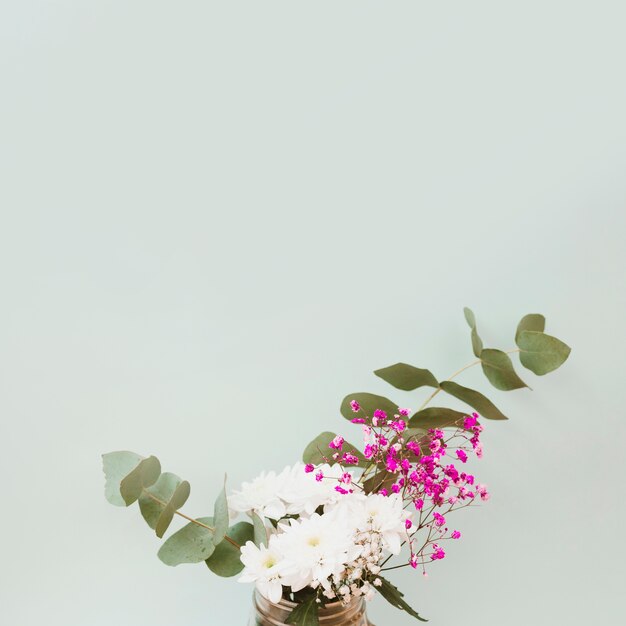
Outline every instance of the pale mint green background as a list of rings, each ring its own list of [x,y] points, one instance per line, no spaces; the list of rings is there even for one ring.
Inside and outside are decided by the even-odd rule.
[[[472,358],[461,306],[474,306],[487,345],[508,348],[519,316],[536,310],[547,314],[548,329],[575,347],[568,365],[545,380],[526,375],[535,392],[490,393],[513,420],[489,425],[480,476],[493,488],[493,501],[456,518],[464,537],[425,580],[416,575],[395,578],[433,626],[534,626],[626,623],[624,604],[624,372],[626,177],[625,4],[621,1],[348,1],[316,2],[8,0],[0,3],[0,212],[0,397],[2,488],[0,603],[3,623],[19,626],[242,626],[251,596],[249,587],[211,576],[204,566],[166,568],[155,557],[158,544],[135,511],[112,508],[103,498],[99,453],[121,447],[153,454],[193,484],[188,512],[207,515],[225,469],[233,482],[296,460],[304,444],[321,430],[343,428],[337,404],[349,390],[388,391],[369,372],[403,359],[446,376]],[[411,621],[377,600],[371,610],[378,626],[407,626]],[[488,389],[478,371],[459,380]],[[403,403],[416,406],[423,395],[394,394]]]

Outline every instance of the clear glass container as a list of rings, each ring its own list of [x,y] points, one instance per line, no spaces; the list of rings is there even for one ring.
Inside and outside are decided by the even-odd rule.
[[[344,605],[339,602],[335,602],[327,604],[319,609],[319,618],[320,626],[374,626],[368,619],[366,613],[366,601],[362,598],[354,599],[349,605]],[[255,590],[253,598],[253,610],[248,626],[285,626],[285,621],[296,604],[284,599],[277,604],[268,600]]]

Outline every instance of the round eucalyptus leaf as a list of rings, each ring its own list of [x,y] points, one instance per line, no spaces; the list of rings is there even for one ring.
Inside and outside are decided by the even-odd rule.
[[[520,360],[523,366],[530,370],[537,375],[544,375],[560,367],[567,359],[571,351],[570,347],[558,339],[542,332],[534,331],[524,330],[519,333],[517,343],[520,349]]]
[[[105,476],[105,498],[112,504],[118,506],[128,506],[120,492],[120,485],[123,479],[135,469],[144,457],[133,452],[127,451],[118,451],[102,454],[103,468]]]
[[[423,386],[438,387],[438,382],[434,375],[428,370],[420,368],[404,363],[396,363],[396,364],[374,371],[375,375],[381,378],[398,389],[409,391],[416,389]]]
[[[214,552],[206,561],[207,566],[216,574],[223,577],[229,577],[234,576],[241,572],[244,566],[240,559],[240,550],[226,540],[222,540],[215,548]],[[254,541],[254,529],[252,524],[242,521],[229,528],[227,534],[234,542],[242,546],[248,541]]]
[[[190,522],[167,539],[161,547],[158,553],[159,559],[167,565],[174,566],[185,563],[198,563],[209,558],[214,551],[213,532],[207,528]],[[195,520],[206,526],[213,527],[213,517],[203,517]]]
[[[385,411],[389,417],[393,417],[393,415],[397,413],[399,405],[385,397],[365,392],[359,392],[347,395],[342,402],[340,407],[340,411],[344,418],[350,420],[356,417],[361,417],[365,414],[371,417],[375,410],[379,409]],[[350,404],[353,400],[357,401],[362,409],[358,412],[353,412]]]
[[[509,355],[500,350],[492,349],[483,349],[480,354],[481,364],[484,374],[495,388],[506,391],[522,388],[527,386],[516,373]]]

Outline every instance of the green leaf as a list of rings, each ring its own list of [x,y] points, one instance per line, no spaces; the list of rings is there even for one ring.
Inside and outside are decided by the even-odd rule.
[[[393,417],[398,411],[398,405],[385,397],[365,392],[359,392],[347,395],[342,402],[340,407],[340,411],[344,418],[350,420],[356,417],[361,417],[365,414],[371,417],[376,409],[380,409],[386,412],[389,417]],[[351,400],[356,400],[361,407],[360,411],[356,413],[352,411],[350,404]]]
[[[316,465],[326,462],[323,457],[329,459],[334,451],[329,448],[330,443],[336,436],[336,432],[324,431],[308,444],[303,453],[302,459],[304,463],[309,463]],[[355,446],[345,441],[343,447],[343,452],[349,452],[355,455],[359,460],[358,466],[364,467],[368,463],[364,456]],[[330,458],[330,463],[334,462]]]
[[[284,623],[296,626],[319,626],[319,611],[315,596],[306,601],[298,604],[296,606],[287,618]]]
[[[125,451],[118,451],[102,454],[103,468],[105,476],[105,498],[112,504],[116,506],[128,506],[120,492],[120,482],[135,468],[136,468],[144,457],[133,452]]]
[[[268,543],[267,529],[263,520],[254,510],[251,514],[251,516],[253,523],[253,540],[256,545],[260,547],[262,545],[266,546]]]
[[[571,351],[570,347],[556,338],[538,331],[523,330],[518,334],[517,343],[520,349],[520,360],[523,366],[530,370],[537,375],[544,375],[556,369],[562,365],[568,357]]]
[[[214,552],[206,561],[207,566],[216,574],[223,577],[229,577],[234,576],[242,571],[244,566],[240,558],[240,550],[224,539],[215,548]],[[234,525],[228,529],[228,535],[233,541],[241,546],[245,545],[248,541],[252,541],[254,536],[254,530],[252,524],[243,521]]]
[[[219,544],[225,537],[229,523],[229,518],[228,507],[225,489],[226,476],[224,482],[224,487],[218,496],[215,502],[213,519],[215,528],[213,541],[215,545]]]
[[[174,566],[184,563],[198,563],[207,559],[213,554],[215,547],[213,540],[213,517],[203,517],[196,520],[209,528],[197,525],[191,522],[169,537],[164,543],[158,553],[159,559],[167,565]]]
[[[466,307],[465,306],[464,311],[465,318],[467,322],[471,329],[471,336],[472,348],[475,356],[480,357],[480,354],[483,349],[483,345],[482,341],[477,332],[477,328],[475,316],[472,310]]]
[[[507,391],[522,388],[527,386],[519,377],[515,371],[510,357],[504,351],[493,349],[483,349],[480,354],[481,364],[484,373],[493,386],[500,390]]]
[[[441,389],[447,393],[466,403],[475,409],[479,414],[488,419],[501,420],[508,419],[492,402],[479,392],[469,388],[460,385],[452,381],[445,381],[440,383]]]
[[[375,493],[384,488],[388,491],[390,490],[392,485],[396,482],[398,476],[395,474],[383,469],[364,481],[363,484],[363,488],[366,494]]]
[[[540,314],[528,314],[523,317],[519,323],[516,332],[515,337],[516,345],[520,333],[525,330],[540,332],[544,332],[545,328],[545,317]]]
[[[155,531],[158,537],[162,538],[169,526],[175,514],[185,503],[189,497],[190,493],[190,483],[184,480],[177,488],[163,513],[159,519]]]
[[[187,481],[183,481],[174,474],[167,472],[160,475],[156,483],[144,491],[139,498],[139,504],[142,515],[150,527],[154,529],[159,538],[163,537],[173,518],[176,511],[184,505],[190,495],[190,486]]]
[[[159,460],[154,455],[141,460],[137,466],[125,477],[121,481],[119,490],[122,497],[127,506],[131,504],[137,500],[144,489],[154,484],[157,480],[161,472],[161,468]]]
[[[421,428],[426,430],[433,428],[443,428],[455,425],[460,425],[463,419],[468,414],[447,408],[439,407],[429,407],[414,414],[409,421],[409,426],[413,428]]]
[[[403,363],[398,363],[394,365],[374,371],[373,373],[398,389],[409,391],[416,389],[423,386],[438,387],[438,381],[429,370],[419,368]]]
[[[379,575],[380,580],[382,581],[382,585],[376,588],[386,600],[396,608],[403,610],[420,621],[427,622],[428,620],[422,617],[413,609],[408,605],[404,599],[404,594],[397,589],[391,582]]]

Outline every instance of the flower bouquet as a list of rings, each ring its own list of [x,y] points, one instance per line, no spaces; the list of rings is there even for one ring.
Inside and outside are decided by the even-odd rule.
[[[340,412],[357,431],[363,445],[351,445],[342,434],[323,432],[305,448],[301,461],[279,472],[267,471],[228,494],[224,486],[215,503],[212,517],[191,518],[180,511],[190,495],[190,484],[170,472],[162,472],[158,459],[124,451],[103,454],[106,498],[114,505],[128,506],[137,501],[144,520],[162,539],[176,514],[189,522],[165,541],[157,555],[167,565],[204,562],[213,573],[226,577],[239,575],[238,581],[256,584],[253,624],[287,624],[315,626],[323,616],[326,624],[368,624],[363,603],[379,592],[388,602],[421,621],[427,621],[405,601],[403,594],[387,579],[387,572],[406,566],[426,574],[426,567],[446,557],[447,543],[461,539],[461,531],[452,521],[454,512],[489,498],[489,491],[470,469],[470,459],[483,457],[481,438],[485,420],[506,420],[506,416],[483,394],[451,380],[471,366],[480,365],[488,381],[498,389],[507,391],[527,387],[515,371],[509,353],[518,353],[522,366],[541,376],[556,369],[569,357],[570,347],[545,332],[545,318],[535,313],[522,318],[515,334],[516,349],[505,351],[483,347],[472,310],[465,309],[475,359],[441,382],[428,370],[400,363],[373,372],[399,390],[410,391],[429,386],[432,391],[415,412],[386,398],[368,393],[350,393],[340,405]],[[470,407],[468,411],[428,405],[441,391]]]

